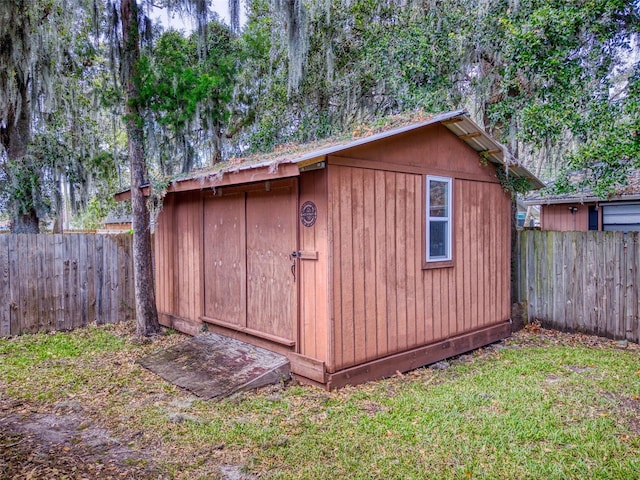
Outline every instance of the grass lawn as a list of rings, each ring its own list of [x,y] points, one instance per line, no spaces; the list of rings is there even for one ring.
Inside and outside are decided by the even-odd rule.
[[[88,428],[104,431],[135,455],[113,467],[113,478],[140,478],[141,471],[147,471],[149,478],[228,478],[311,479],[538,478],[640,479],[640,351],[638,345],[530,328],[499,344],[454,359],[446,370],[423,368],[401,376],[329,393],[317,388],[292,384],[241,394],[221,402],[202,401],[165,382],[136,364],[136,358],[184,339],[176,333],[145,343],[137,342],[125,324],[88,328],[70,333],[28,335],[13,339],[0,339],[0,397],[5,408],[0,415],[0,433],[4,416],[23,423],[50,414],[63,419],[71,410],[86,420],[63,440],[61,459],[68,447],[87,468],[103,469],[96,454],[82,456],[83,438],[78,432]],[[0,434],[0,451],[18,451],[26,433]],[[38,464],[26,450],[17,459],[33,468],[53,468],[55,455]],[[17,471],[8,455],[0,454],[0,478]],[[71,463],[56,466],[60,478],[88,478],[66,471]],[[144,464],[153,470],[127,470]],[[111,478],[103,471],[99,478]]]

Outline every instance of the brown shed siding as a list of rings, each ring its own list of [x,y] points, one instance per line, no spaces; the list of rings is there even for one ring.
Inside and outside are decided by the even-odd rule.
[[[172,221],[173,201],[176,195],[167,195],[163,202],[163,208],[156,221],[154,237],[155,241],[154,246],[156,301],[159,313],[166,313],[173,312],[173,295],[172,291],[173,285],[172,279],[173,271],[173,232]]]
[[[509,318],[509,237],[509,199],[499,184],[458,179],[454,183],[454,266],[448,268],[422,269],[423,175],[418,175],[330,165],[329,170],[330,206],[334,227],[332,231],[333,311],[334,338],[333,343],[334,357],[327,367],[331,372],[498,323]]]
[[[340,157],[330,157],[335,165],[344,156],[346,161],[356,159],[363,167],[394,171],[406,171],[410,173],[424,173],[427,167],[429,174],[484,181],[498,182],[495,173],[495,166],[483,165],[478,154],[458,138],[443,125],[437,124],[421,129],[419,134],[408,132],[372,143],[350,149],[340,153]],[[368,162],[367,166],[361,162]]]
[[[328,250],[327,178],[326,169],[304,172],[300,178],[300,206],[309,201],[315,202],[317,210],[317,217],[313,227],[300,226],[300,250],[303,257],[299,260],[300,276],[300,354],[325,362],[329,360],[329,326],[327,322],[329,301],[328,282]]]
[[[578,203],[566,204],[550,204],[541,206],[541,230],[569,231],[589,231],[589,207],[597,204],[593,203]],[[598,229],[602,230],[602,210],[598,209]],[[576,209],[574,213],[571,209]]]
[[[287,181],[278,185],[272,185],[268,191],[251,191],[247,192],[246,207],[247,239],[246,243],[247,271],[246,279],[247,327],[257,332],[261,332],[290,342],[295,346],[298,341],[297,271],[291,268],[294,262],[291,257],[291,253],[298,250],[297,213],[297,182]]]
[[[246,249],[245,192],[239,192],[221,197],[207,196],[204,200],[204,268],[205,272],[204,281],[205,300],[204,305],[204,316],[220,320],[237,326],[246,327],[246,302],[241,301],[246,297]]]
[[[155,270],[157,303],[161,323],[191,334],[197,333],[200,323],[197,319],[203,307],[202,285],[203,281],[203,221],[203,215],[201,195],[199,191],[166,195],[163,208],[156,222],[155,237]]]
[[[202,267],[202,203],[199,191],[184,193],[183,199],[175,204],[174,213],[175,256],[174,261],[174,303],[177,316],[188,319],[197,318],[200,313],[202,306],[201,277]]]

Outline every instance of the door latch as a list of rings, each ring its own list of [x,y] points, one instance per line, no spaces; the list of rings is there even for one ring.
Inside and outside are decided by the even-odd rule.
[[[296,280],[296,259],[301,257],[301,252],[299,251],[292,251],[290,255],[290,259],[292,260],[291,271],[293,277],[293,281],[295,284]]]

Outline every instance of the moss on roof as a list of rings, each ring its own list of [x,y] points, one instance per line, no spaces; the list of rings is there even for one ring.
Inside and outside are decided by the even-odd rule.
[[[291,142],[278,145],[273,150],[266,152],[258,152],[240,157],[233,157],[228,160],[209,167],[193,171],[175,178],[174,180],[179,180],[187,178],[207,178],[224,172],[231,171],[263,163],[277,165],[283,163],[292,162],[305,154],[336,146],[395,129],[426,121],[434,117],[434,114],[428,114],[421,110],[418,111],[385,117],[370,123],[358,124],[351,132],[344,134],[305,143],[299,143]]]

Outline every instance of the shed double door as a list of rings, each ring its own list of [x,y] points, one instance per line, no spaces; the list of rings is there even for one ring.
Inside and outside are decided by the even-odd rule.
[[[288,180],[270,184],[268,192],[264,185],[208,198],[204,205],[204,276],[205,298],[204,313],[206,318],[222,325],[289,346],[297,344],[297,303],[296,268],[291,257],[292,252],[297,251],[297,180]]]

